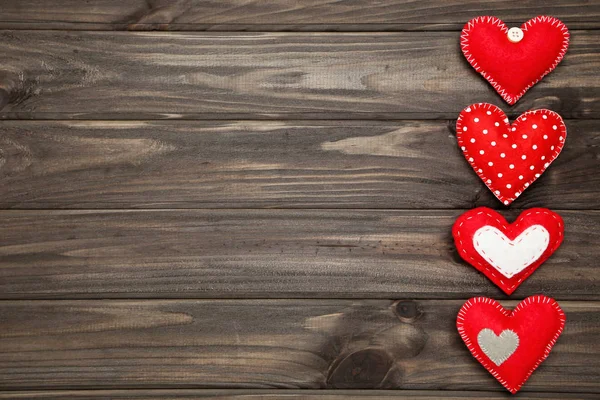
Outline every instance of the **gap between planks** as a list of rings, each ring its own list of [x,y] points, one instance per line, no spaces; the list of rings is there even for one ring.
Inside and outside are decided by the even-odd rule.
[[[109,389],[90,389],[84,390],[78,389],[29,391],[25,390],[0,391],[0,399],[58,399],[62,400],[118,399],[191,399],[208,398],[214,400],[236,399],[261,400],[271,399],[310,400],[368,400],[382,398],[404,400],[461,400],[465,399],[480,400],[507,399],[503,392],[494,392],[473,390],[467,391],[444,391],[392,390],[344,390],[328,389],[314,390],[274,389],[270,390],[250,389],[174,389],[166,387],[157,387],[150,389],[129,388]],[[597,400],[598,393],[565,393],[537,391],[519,393],[519,399],[524,400],[542,399],[579,400]]]

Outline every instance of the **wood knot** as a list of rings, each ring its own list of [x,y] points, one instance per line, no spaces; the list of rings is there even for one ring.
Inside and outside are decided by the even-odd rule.
[[[10,97],[10,93],[6,90],[2,88],[0,88],[0,111],[9,103]]]
[[[412,301],[399,301],[395,303],[394,309],[395,313],[402,322],[408,323],[412,323],[422,316],[423,313],[416,302]]]
[[[0,111],[8,104],[11,102],[11,98],[13,97],[15,92],[19,86],[19,80],[17,76],[11,73],[0,71]]]
[[[331,372],[328,381],[328,386],[332,388],[377,388],[381,385],[394,363],[390,355],[386,352],[380,349],[366,349],[357,351],[348,355],[339,362]]]

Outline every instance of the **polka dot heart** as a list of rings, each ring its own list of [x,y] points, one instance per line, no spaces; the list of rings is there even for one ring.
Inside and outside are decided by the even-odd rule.
[[[509,205],[547,169],[560,153],[564,145],[566,137],[566,127],[559,114],[545,109],[530,111],[523,114],[511,125],[504,112],[494,105],[486,103],[479,103],[468,106],[459,115],[456,126],[458,143],[466,159],[485,184],[504,205]]]

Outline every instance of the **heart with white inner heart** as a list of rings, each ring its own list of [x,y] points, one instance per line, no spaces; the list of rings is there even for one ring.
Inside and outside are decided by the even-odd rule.
[[[542,295],[525,298],[513,311],[506,309],[493,299],[482,297],[472,298],[462,306],[457,317],[457,330],[471,353],[499,382],[513,394],[517,392],[542,361],[546,359],[564,327],[565,315],[555,300]]]
[[[561,217],[550,210],[542,208],[533,208],[525,211],[518,217],[514,223],[510,224],[497,212],[488,208],[480,207],[466,212],[457,218],[452,228],[452,232],[458,253],[463,259],[483,273],[506,293],[510,294],[558,249],[563,240],[564,232],[564,224]]]
[[[550,165],[560,153],[566,140],[566,127],[559,114],[545,109],[529,111],[519,116],[512,125],[502,110],[492,104],[478,103],[469,106],[460,113],[456,125],[456,133],[458,144],[468,162],[483,182],[504,205],[508,205],[521,195]]]
[[[547,230],[541,225],[534,225],[527,228],[514,240],[508,239],[506,235],[497,228],[486,225],[475,232],[473,240],[475,250],[491,265],[503,275],[507,278],[511,278],[540,258],[548,246],[550,236]]]

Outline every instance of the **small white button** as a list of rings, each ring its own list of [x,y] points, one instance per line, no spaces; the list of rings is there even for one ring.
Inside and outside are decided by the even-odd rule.
[[[523,38],[524,37],[524,33],[520,28],[514,27],[509,29],[507,34],[508,38],[512,43],[516,43],[520,42]]]

